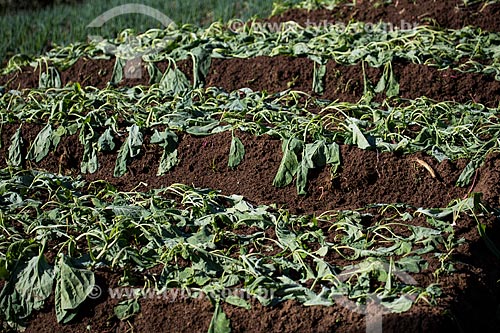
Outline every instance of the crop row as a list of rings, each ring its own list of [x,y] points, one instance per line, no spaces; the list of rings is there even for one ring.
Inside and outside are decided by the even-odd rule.
[[[399,151],[405,153],[424,151],[439,160],[466,158],[471,160],[456,183],[461,186],[469,184],[475,171],[490,152],[498,151],[500,132],[496,111],[477,104],[461,104],[449,102],[435,103],[426,99],[407,101],[408,105],[391,107],[387,110],[370,105],[332,102],[311,98],[299,101],[304,96],[294,91],[268,96],[264,93],[241,90],[229,93],[213,88],[180,92],[176,88],[163,85],[154,85],[148,89],[135,88],[121,91],[82,89],[77,84],[72,87],[42,91],[33,90],[26,95],[6,94],[1,97],[0,105],[10,112],[2,113],[2,125],[21,124],[4,145],[8,145],[8,165],[19,167],[27,160],[41,161],[51,150],[55,150],[62,137],[77,134],[84,149],[81,172],[92,173],[98,169],[97,152],[119,150],[114,174],[118,177],[125,173],[127,163],[140,153],[145,132],[151,133],[150,143],[160,145],[164,151],[157,174],[164,174],[177,164],[177,130],[200,137],[225,131],[245,131],[257,135],[269,135],[281,138],[283,142],[283,161],[274,183],[277,186],[287,186],[298,173],[297,188],[299,193],[305,193],[308,170],[333,164],[333,174],[340,163],[338,143],[355,145],[362,149],[376,149],[380,151]],[[21,130],[24,122],[47,123],[25,150]],[[229,159],[230,167],[236,167],[244,157],[244,147],[238,137],[233,135]],[[308,111],[312,107],[316,108],[315,112]]]
[[[385,31],[382,24],[368,30],[364,22],[352,22],[346,27],[333,25],[325,27],[302,27],[292,22],[282,23],[275,27],[256,22],[245,24],[241,22],[241,26],[232,30],[222,23],[215,23],[205,29],[198,28],[188,25],[177,28],[171,27],[164,30],[153,30],[137,35],[128,30],[123,31],[115,40],[105,40],[100,42],[78,43],[63,47],[57,47],[46,54],[34,59],[24,56],[16,56],[11,59],[3,72],[8,73],[18,69],[21,65],[50,63],[63,70],[69,67],[81,57],[106,58],[113,56],[123,59],[131,59],[140,57],[147,62],[165,61],[171,58],[176,61],[191,58],[202,75],[211,58],[243,58],[284,55],[295,56],[306,56],[321,65],[330,59],[342,64],[353,64],[363,61],[373,67],[379,67],[397,59],[401,59],[416,63],[432,64],[441,68],[467,68],[474,71],[498,75],[500,71],[498,61],[500,54],[498,34],[485,32],[468,27],[458,30],[444,31],[427,26],[423,26],[410,30]],[[478,60],[494,60],[486,64]]]
[[[223,196],[209,190],[197,190],[178,184],[148,192],[120,192],[104,182],[88,183],[43,172],[0,170],[1,231],[0,236],[0,272],[7,281],[2,292],[0,307],[10,321],[20,326],[33,310],[41,309],[55,286],[56,314],[59,322],[68,322],[77,314],[79,306],[91,292],[95,281],[93,269],[101,267],[121,268],[129,279],[159,265],[163,268],[160,280],[150,280],[143,282],[158,289],[175,288],[194,290],[193,298],[204,292],[216,302],[224,301],[237,306],[250,307],[245,299],[234,295],[220,295],[223,289],[237,286],[265,305],[293,298],[307,305],[331,305],[341,296],[355,301],[363,301],[376,295],[388,312],[403,312],[419,301],[433,302],[441,293],[436,283],[442,275],[454,269],[450,255],[464,242],[456,237],[453,226],[475,216],[482,209],[477,195],[450,203],[449,208],[429,210],[418,209],[405,205],[375,205],[356,211],[332,211],[319,216],[294,216],[283,210],[276,211],[266,206],[252,206],[240,196]],[[431,267],[435,281],[422,284],[399,281],[394,271],[418,273]],[[138,311],[136,298],[121,302],[118,308],[119,316],[129,316]],[[377,279],[381,285],[374,290],[369,282]],[[274,290],[272,295],[263,296],[262,290]],[[413,299],[402,294],[413,294]]]

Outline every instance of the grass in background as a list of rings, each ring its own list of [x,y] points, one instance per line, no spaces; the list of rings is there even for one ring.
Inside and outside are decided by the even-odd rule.
[[[50,7],[6,13],[0,15],[0,25],[2,29],[2,37],[0,41],[0,62],[4,63],[13,55],[19,53],[34,55],[40,54],[51,48],[54,44],[63,45],[73,42],[84,41],[91,35],[99,35],[105,37],[113,37],[119,32],[127,28],[131,28],[138,32],[146,31],[151,28],[161,28],[161,24],[153,18],[139,14],[128,14],[116,17],[106,23],[102,28],[96,29],[87,28],[88,24],[94,19],[113,7],[135,2],[130,0],[118,0],[104,1],[90,0],[79,4],[60,4]],[[204,26],[218,20],[226,21],[232,18],[248,19],[254,16],[265,17],[270,15],[273,5],[272,1],[266,0],[250,0],[246,1],[220,0],[146,0],[139,3],[157,9],[179,24],[188,23]]]

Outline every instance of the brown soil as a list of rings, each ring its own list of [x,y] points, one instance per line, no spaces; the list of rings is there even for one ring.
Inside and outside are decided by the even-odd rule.
[[[314,65],[310,59],[278,56],[276,57],[259,57],[248,59],[213,59],[206,81],[207,86],[221,87],[227,91],[231,91],[242,88],[250,88],[255,91],[262,90],[272,93],[280,92],[289,89],[298,90],[312,94],[313,69]],[[462,103],[470,101],[483,104],[489,107],[497,107],[500,103],[500,81],[496,81],[493,75],[486,75],[474,73],[463,73],[449,69],[441,70],[423,65],[400,62],[395,62],[392,67],[400,85],[400,98],[413,99],[424,96],[439,101],[454,101]],[[361,64],[346,66],[330,61],[327,65],[325,80],[325,90],[320,98],[350,102],[356,102],[363,96],[364,78]],[[111,78],[114,64],[113,60],[98,60],[80,59],[71,67],[61,73],[61,80],[63,85],[73,82],[78,82],[83,86],[94,86],[101,89],[105,87]],[[0,85],[4,85],[9,89],[38,88],[39,69],[35,71],[30,67],[26,67],[20,72],[16,72],[0,78]],[[143,68],[143,77],[138,79],[123,79],[118,86],[150,85],[147,70]],[[374,87],[380,79],[383,70],[378,68],[366,68],[366,76]],[[190,60],[179,62],[178,66],[192,81],[192,64]],[[165,70],[167,63],[158,63],[159,70]],[[382,92],[376,99],[381,100],[386,96]]]
[[[468,25],[481,28],[483,30],[495,32],[500,31],[500,4],[492,4],[483,7],[484,2],[465,7],[462,0],[450,1],[443,1],[425,0],[421,1],[403,0],[394,1],[390,4],[383,4],[383,1],[361,0],[353,7],[351,0],[333,10],[314,10],[310,11],[297,9],[293,9],[268,19],[271,22],[277,22],[294,21],[304,26],[309,25],[331,23],[347,23],[352,20],[371,23],[385,22],[392,25],[390,27],[406,29],[414,27],[409,25],[432,25],[450,29],[459,29]]]
[[[197,187],[219,189],[225,194],[239,194],[256,203],[273,204],[291,209],[294,213],[321,213],[327,210],[359,208],[371,203],[405,203],[419,207],[445,207],[451,200],[465,196],[469,189],[456,187],[455,183],[466,164],[463,160],[456,162],[446,161],[439,163],[433,158],[420,153],[407,156],[363,150],[349,146],[341,146],[342,167],[340,172],[332,179],[329,168],[314,170],[310,174],[307,196],[298,196],[294,184],[284,188],[273,188],[272,183],[282,158],[281,141],[267,136],[255,137],[245,133],[238,133],[245,147],[246,154],[243,162],[234,170],[227,167],[231,135],[230,131],[207,137],[196,137],[180,134],[180,144],[178,150],[180,162],[172,171],[161,177],[155,176],[162,152],[158,146],[149,144],[149,136],[146,136],[141,155],[130,163],[128,173],[120,178],[112,177],[118,149],[113,153],[99,153],[98,158],[100,166],[95,174],[84,175],[87,180],[106,180],[124,190],[130,190],[143,183],[148,185],[140,188],[145,190],[177,183],[191,184]],[[33,168],[41,168],[54,172],[78,174],[83,153],[83,147],[76,135],[62,138],[56,151],[51,153],[39,163],[28,161],[27,166]],[[484,186],[483,178],[490,182],[495,182],[493,175],[497,169],[483,168],[479,174],[479,186],[483,187],[485,199],[489,202],[499,197],[498,186]],[[24,123],[22,130],[25,146],[33,141],[41,127]],[[440,178],[433,178],[425,169],[415,162],[416,157],[428,162],[438,174]],[[18,126],[6,125],[3,130],[3,142],[8,142]],[[6,157],[8,146],[0,149],[0,154]],[[2,159],[0,167],[6,167],[6,162]],[[425,195],[414,195],[419,192]]]

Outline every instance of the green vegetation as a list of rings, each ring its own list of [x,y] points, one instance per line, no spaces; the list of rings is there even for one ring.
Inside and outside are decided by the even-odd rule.
[[[239,196],[223,196],[213,191],[194,189],[178,184],[146,193],[118,191],[104,182],[89,183],[41,172],[0,170],[0,272],[7,281],[0,296],[0,309],[11,323],[21,326],[32,311],[41,309],[55,286],[56,312],[59,323],[69,322],[76,314],[79,306],[92,291],[95,279],[93,270],[98,266],[123,269],[123,285],[138,284],[160,291],[175,287],[185,290],[193,297],[205,294],[216,302],[225,301],[233,305],[249,308],[248,296],[266,305],[294,298],[306,305],[331,305],[341,296],[363,305],[370,297],[377,297],[389,312],[405,312],[417,301],[434,302],[441,292],[437,284],[441,275],[454,271],[450,255],[462,241],[456,238],[450,220],[454,222],[460,214],[473,216],[479,207],[475,196],[451,203],[448,208],[427,210],[401,205],[376,205],[355,211],[332,211],[319,216],[296,216],[264,206],[254,207]],[[407,283],[397,272],[417,273],[429,268],[428,258],[437,258],[440,263],[434,273],[434,280],[422,285]],[[120,303],[116,310],[123,319],[137,311],[133,298]],[[147,279],[144,272],[159,265],[164,269],[160,280]],[[333,256],[355,264],[335,265],[328,258]],[[56,257],[50,264],[45,254],[48,244]],[[426,216],[425,226],[410,223],[418,216]],[[382,215],[369,228],[361,220],[374,219],[375,215]],[[223,293],[228,288],[240,289],[240,295]],[[215,310],[214,321],[226,318]],[[269,236],[267,230],[274,230],[275,236]]]
[[[177,163],[177,136],[173,131],[180,131],[199,136],[238,130],[258,135],[266,134],[283,139],[283,161],[273,184],[279,187],[289,185],[297,174],[297,189],[300,194],[305,194],[308,170],[331,164],[333,175],[340,162],[337,143],[356,145],[360,148],[409,153],[424,151],[438,160],[466,158],[471,161],[458,180],[460,186],[467,185],[487,154],[500,150],[500,130],[496,118],[497,110],[487,108],[479,104],[462,104],[450,102],[437,103],[425,98],[409,101],[404,105],[387,108],[369,102],[370,92],[359,104],[331,102],[309,97],[306,101],[298,102],[301,93],[292,91],[269,96],[265,93],[245,90],[228,93],[215,88],[178,90],[161,80],[149,88],[113,89],[97,90],[93,88],[83,89],[77,84],[63,89],[32,90],[24,96],[15,91],[4,94],[0,99],[0,107],[9,110],[1,114],[3,124],[32,122],[43,126],[35,141],[27,148],[28,156],[22,156],[23,144],[17,131],[9,144],[9,165],[20,166],[23,160],[41,161],[67,135],[78,134],[84,149],[81,173],[94,173],[98,168],[97,151],[118,151],[114,176],[122,176],[127,171],[127,165],[139,152],[146,132],[153,133],[150,143],[160,145],[164,151],[157,174],[162,176]],[[237,167],[244,154],[243,144],[232,138],[230,159],[233,167]],[[114,147],[113,139],[119,136],[128,137],[121,147]],[[118,119],[128,119],[121,125],[129,128],[119,128]],[[306,106],[318,108],[319,112],[311,113]],[[162,125],[168,128],[159,132],[154,129]],[[173,76],[167,71],[163,78]],[[413,131],[409,129],[407,124],[412,124]]]
[[[120,286],[138,286],[137,293],[114,308],[116,317],[124,321],[140,311],[139,299],[149,287],[161,292],[179,288],[194,298],[207,294],[215,308],[209,331],[226,332],[231,328],[221,302],[250,309],[249,296],[267,306],[292,299],[307,305],[332,306],[340,297],[362,306],[375,296],[389,312],[401,313],[419,301],[434,304],[441,295],[440,279],[454,272],[454,254],[464,241],[455,234],[461,219],[477,222],[479,232],[493,252],[500,253],[477,217],[492,217],[476,193],[450,202],[446,208],[413,207],[403,203],[381,204],[376,202],[356,210],[335,210],[316,215],[295,215],[274,205],[256,207],[239,195],[222,195],[216,191],[175,184],[145,192],[137,191],[123,192],[104,181],[86,182],[79,178],[20,168],[43,160],[69,135],[76,135],[83,149],[78,174],[94,174],[100,169],[99,152],[115,156],[114,177],[126,176],[129,164],[141,154],[145,144],[154,145],[161,153],[158,169],[153,171],[159,176],[168,174],[179,162],[177,150],[181,133],[200,137],[230,131],[228,168],[237,169],[247,153],[239,134],[266,135],[281,139],[283,156],[272,185],[282,188],[295,182],[297,194],[305,195],[311,170],[328,166],[333,179],[341,165],[340,144],[366,149],[407,154],[423,151],[439,161],[469,159],[456,185],[470,185],[475,172],[488,154],[500,151],[498,109],[475,103],[438,102],[422,97],[410,101],[399,97],[399,84],[391,65],[400,60],[427,65],[493,75],[500,81],[500,35],[469,27],[457,30],[444,30],[423,26],[410,30],[386,31],[383,24],[369,28],[359,21],[343,25],[301,27],[294,23],[270,25],[232,20],[224,24],[213,20],[267,15],[271,2],[263,1],[145,2],[180,23],[165,29],[143,17],[129,16],[114,19],[100,31],[88,31],[85,25],[108,9],[126,2],[116,1],[106,5],[96,2],[42,9],[36,14],[28,12],[0,18],[7,41],[2,52],[26,52],[11,59],[2,74],[13,72],[23,64],[42,68],[38,88],[19,91],[0,88],[0,135],[7,127],[14,134],[0,145],[7,150],[7,168],[0,170],[0,279],[5,280],[0,295],[0,314],[11,327],[22,328],[32,312],[42,309],[53,294],[58,323],[69,323],[92,292],[97,273],[102,267],[121,274]],[[378,83],[365,78],[363,95],[357,103],[329,101],[291,90],[270,94],[245,88],[230,93],[204,84],[212,58],[248,58],[263,55],[306,56],[315,62],[311,91],[322,93],[327,61],[383,68]],[[110,83],[103,89],[61,84],[61,72],[82,57],[116,60]],[[118,88],[127,61],[140,54],[150,75],[149,87]],[[286,7],[315,8],[337,4],[337,1],[283,1]],[[176,60],[191,59],[193,63],[193,85],[176,66]],[[430,274],[421,284],[405,282],[398,273]],[[20,132],[26,124],[39,129],[27,143]],[[49,39],[61,44],[45,54],[39,55]],[[100,41],[85,42],[89,34],[114,37]],[[383,91],[388,98],[379,104],[372,98]],[[163,73],[158,67],[161,60],[170,64]],[[242,291],[238,295],[225,293],[225,288]],[[26,32],[37,31],[35,40]],[[162,273],[149,273],[159,267]]]
[[[97,17],[114,7],[130,3],[130,1],[122,0],[104,1],[91,0],[76,4],[59,4],[34,11],[27,10],[5,13],[0,18],[0,26],[2,26],[2,39],[0,45],[0,61],[4,61],[16,53],[31,54],[41,54],[49,50],[56,45],[64,45],[80,41],[86,41],[90,35],[98,35],[108,38],[114,37],[121,31],[127,28],[140,32],[153,28],[162,28],[161,24],[154,19],[144,15],[136,14],[129,14],[116,17],[108,22],[101,28],[87,28],[88,24]],[[247,19],[254,16],[266,17],[270,15],[272,8],[272,1],[262,0],[239,1],[223,0],[212,0],[208,1],[198,0],[187,1],[183,0],[146,0],[139,3],[155,8],[179,24],[192,24],[204,26],[218,20],[227,21],[232,18]]]

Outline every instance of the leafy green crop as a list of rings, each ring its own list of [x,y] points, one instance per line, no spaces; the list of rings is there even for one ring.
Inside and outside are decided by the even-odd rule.
[[[262,206],[254,207],[239,196],[223,196],[209,190],[194,189],[178,184],[148,192],[120,192],[102,182],[88,184],[71,178],[33,171],[18,171],[12,174],[7,170],[0,170],[0,210],[3,221],[0,237],[0,257],[6,268],[9,278],[0,295],[0,308],[6,320],[19,324],[33,311],[41,308],[55,285],[56,314],[59,322],[70,322],[95,284],[94,272],[100,266],[119,267],[129,276],[159,265],[163,266],[163,272],[150,282],[159,290],[178,288],[190,290],[194,298],[204,293],[216,303],[216,309],[211,327],[227,330],[228,323],[218,304],[223,301],[243,307],[250,306],[243,296],[222,294],[223,289],[241,287],[245,294],[267,305],[293,298],[308,305],[333,305],[339,295],[361,303],[374,294],[383,294],[384,305],[396,312],[407,311],[415,301],[402,302],[401,294],[410,293],[431,301],[439,296],[438,278],[453,268],[450,254],[463,242],[455,237],[452,221],[460,223],[459,219],[475,214],[477,196],[453,203],[449,208],[428,210],[401,205],[374,205],[355,211],[333,211],[317,216],[294,216],[285,211]],[[437,280],[428,285],[408,285],[390,272],[417,273],[429,267],[429,258],[440,258],[442,264],[435,274]],[[139,311],[137,302],[131,299],[119,304],[115,311],[122,320]],[[319,155],[311,153],[325,148],[319,143],[308,149],[306,162],[317,161]],[[427,217],[426,225],[416,225],[411,222],[422,213]],[[371,286],[372,278],[380,282],[382,286],[374,291]],[[55,262],[46,261],[47,254],[57,254]],[[266,229],[275,229],[275,237],[266,236]],[[349,261],[350,265],[339,265],[337,258]],[[340,278],[342,272],[349,272],[350,279]],[[180,259],[188,265],[178,265]],[[19,235],[12,239],[8,234]]]

